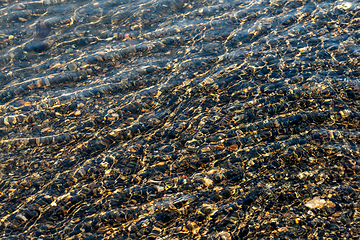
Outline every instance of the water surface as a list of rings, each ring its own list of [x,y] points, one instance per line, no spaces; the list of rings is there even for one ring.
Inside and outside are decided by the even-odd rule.
[[[41,1],[1,1],[0,7],[0,226],[2,237],[36,239],[184,239],[299,238],[356,238],[358,233],[359,157],[359,71],[360,1],[253,1],[219,0],[87,1],[45,0]]]

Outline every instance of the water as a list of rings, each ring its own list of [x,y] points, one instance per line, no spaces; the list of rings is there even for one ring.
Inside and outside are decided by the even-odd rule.
[[[54,239],[203,239],[280,238],[356,238],[358,233],[359,155],[359,64],[360,8],[359,1],[186,1],[115,1],[45,1],[1,1],[0,6],[0,220],[1,237],[12,239],[27,238]],[[309,201],[320,203],[317,207],[310,207]]]

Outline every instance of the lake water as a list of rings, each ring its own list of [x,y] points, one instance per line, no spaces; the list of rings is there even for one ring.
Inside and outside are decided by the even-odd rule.
[[[206,0],[133,0],[83,0],[3,1],[0,5],[0,232],[2,239],[296,239],[356,239],[360,232],[359,196],[360,184],[359,148],[360,94],[360,1]]]

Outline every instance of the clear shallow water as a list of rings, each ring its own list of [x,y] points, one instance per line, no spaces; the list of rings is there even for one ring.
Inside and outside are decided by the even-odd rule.
[[[2,2],[0,8],[0,78],[1,230],[4,237],[75,238],[140,238],[219,239],[263,237],[356,237],[358,183],[359,63],[359,2],[340,1],[45,1],[33,2]],[[318,196],[322,206],[310,210],[306,203]]]

